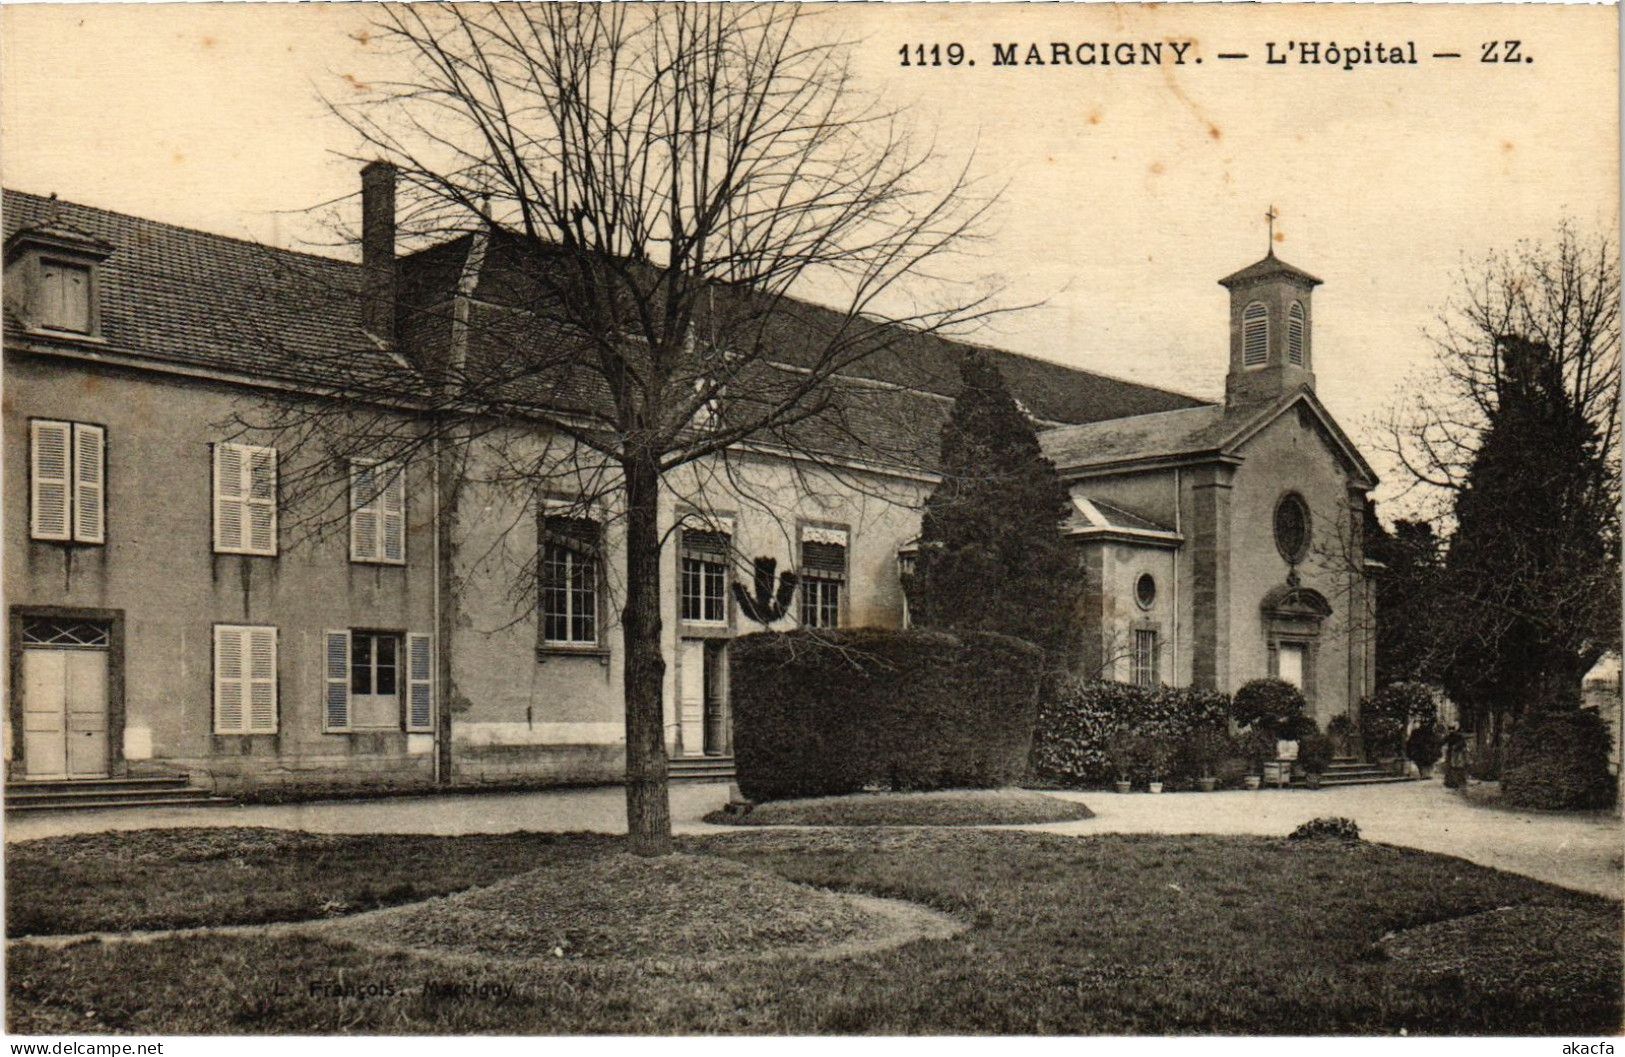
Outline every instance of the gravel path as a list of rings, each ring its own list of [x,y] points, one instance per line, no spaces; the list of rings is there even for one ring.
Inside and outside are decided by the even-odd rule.
[[[1095,819],[1022,828],[1081,836],[1099,833],[1196,833],[1285,835],[1303,821],[1324,815],[1355,818],[1367,839],[1452,855],[1567,887],[1621,898],[1625,893],[1620,861],[1625,851],[1625,831],[1618,817],[1513,811],[1470,804],[1436,778],[1426,782],[1302,790],[1274,790],[1168,794],[1058,793],[1053,795],[1084,802],[1096,813]],[[6,818],[7,841],[85,832],[188,826],[268,826],[325,833],[423,833],[447,835],[520,831],[625,833],[624,792],[618,786],[545,792],[447,796],[269,806],[44,813]],[[738,828],[707,825],[702,816],[727,802],[727,783],[681,783],[671,786],[672,823],[677,834],[739,833]]]
[[[1085,800],[1097,816],[1088,821],[1021,827],[1037,831],[1082,836],[1104,833],[1243,834],[1284,836],[1301,823],[1317,817],[1338,816],[1355,819],[1367,840],[1441,853],[1559,885],[1621,899],[1625,894],[1625,828],[1619,818],[1602,812],[1585,814],[1528,812],[1472,805],[1437,779],[1410,783],[1301,790],[1272,790],[1174,794],[1054,793],[1063,798]]]

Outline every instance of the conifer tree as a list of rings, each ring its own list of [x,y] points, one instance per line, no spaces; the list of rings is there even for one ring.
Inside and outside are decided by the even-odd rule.
[[[1023,638],[1045,649],[1053,666],[1071,666],[1078,658],[1077,608],[1082,585],[1081,572],[1072,546],[1059,530],[1072,505],[1052,463],[1043,456],[1033,426],[1009,392],[1000,373],[983,352],[971,352],[961,362],[962,387],[941,437],[940,483],[926,504],[915,570],[907,589],[914,624],[948,630],[985,630]]]
[[[1445,686],[1454,698],[1483,714],[1516,720],[1523,712],[1577,708],[1582,677],[1606,650],[1618,647],[1620,610],[1617,520],[1606,457],[1594,426],[1578,408],[1563,383],[1561,361],[1546,344],[1508,337],[1502,341],[1499,398],[1455,506],[1457,526],[1446,560],[1447,585],[1456,607],[1454,657],[1445,672]]]

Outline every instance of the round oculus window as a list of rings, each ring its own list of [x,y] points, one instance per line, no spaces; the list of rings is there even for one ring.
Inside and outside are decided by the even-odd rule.
[[[1143,609],[1150,609],[1155,601],[1157,590],[1156,580],[1150,573],[1143,573],[1138,578],[1135,585],[1135,597],[1138,605]]]
[[[1308,508],[1302,497],[1296,493],[1287,493],[1276,506],[1274,517],[1274,532],[1276,544],[1281,555],[1290,563],[1296,564],[1306,556],[1310,539],[1310,517]]]

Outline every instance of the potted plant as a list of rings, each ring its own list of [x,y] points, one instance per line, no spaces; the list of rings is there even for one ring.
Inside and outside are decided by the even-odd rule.
[[[1299,742],[1298,755],[1299,763],[1303,770],[1308,788],[1315,789],[1320,788],[1321,778],[1333,759],[1335,748],[1332,738],[1324,734],[1314,733],[1302,737]]]
[[[1116,776],[1114,786],[1117,793],[1128,793],[1131,789],[1131,778],[1138,755],[1139,736],[1126,731],[1119,731],[1111,736],[1106,742],[1106,752],[1108,760]]]
[[[1276,742],[1276,759],[1296,761],[1299,757],[1299,744],[1303,738],[1318,733],[1318,729],[1312,718],[1299,714],[1287,717],[1275,730]]]
[[[1203,726],[1192,730],[1186,738],[1186,754],[1197,774],[1196,782],[1199,791],[1212,792],[1216,784],[1216,769],[1219,763],[1233,748],[1232,740],[1226,731],[1216,726]]]
[[[1426,779],[1431,777],[1432,769],[1442,755],[1442,748],[1436,723],[1423,723],[1412,731],[1406,743],[1406,756],[1416,764],[1420,777]]]
[[[1276,730],[1282,727],[1295,717],[1303,716],[1305,702],[1301,691],[1291,684],[1277,678],[1262,678],[1249,681],[1238,689],[1232,700],[1232,713],[1238,724],[1247,728]]]
[[[1249,771],[1244,780],[1246,789],[1255,790],[1261,787],[1264,764],[1275,759],[1276,740],[1272,731],[1255,729],[1247,732],[1238,739],[1240,750],[1248,762]]]
[[[1154,735],[1144,738],[1143,761],[1149,776],[1149,792],[1160,794],[1163,790],[1163,782],[1176,756],[1176,745],[1165,735]]]

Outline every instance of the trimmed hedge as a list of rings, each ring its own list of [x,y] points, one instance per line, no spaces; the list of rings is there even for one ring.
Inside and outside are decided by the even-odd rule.
[[[860,628],[757,633],[734,640],[729,651],[736,769],[742,795],[756,801],[851,794],[867,789],[915,790],[1000,787],[1022,778],[1032,738],[1043,652],[1019,639],[986,632],[895,631]]]
[[[1501,774],[1502,799],[1509,805],[1545,809],[1583,809],[1608,807],[1614,800],[1614,778],[1608,770],[1610,731],[1596,711],[1575,710],[1528,717],[1514,733]]]
[[[1116,778],[1110,747],[1114,734],[1128,733],[1180,746],[1198,728],[1225,730],[1230,701],[1220,692],[1164,686],[1150,687],[1085,679],[1060,673],[1046,680],[1033,741],[1032,776],[1042,782],[1067,786],[1105,785]],[[1179,752],[1171,772],[1153,777],[1181,781],[1198,777],[1202,761],[1195,753]],[[1139,782],[1154,776],[1137,762],[1131,766],[1131,779]]]

